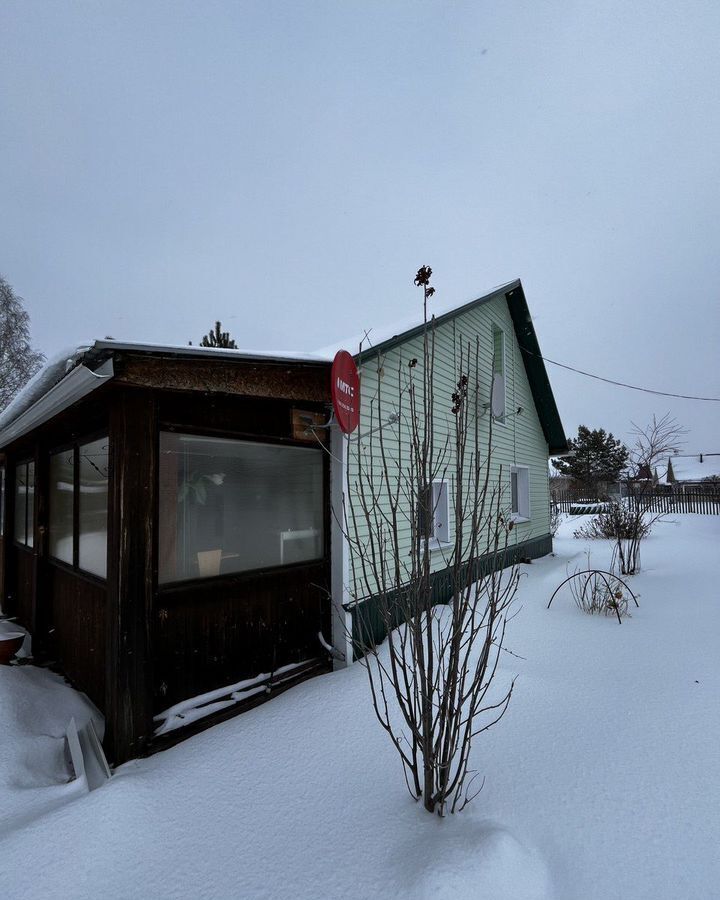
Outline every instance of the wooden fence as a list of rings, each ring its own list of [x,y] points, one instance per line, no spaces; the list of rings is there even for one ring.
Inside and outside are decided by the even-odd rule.
[[[619,502],[626,503],[640,502],[649,512],[658,513],[693,513],[711,515],[720,515],[720,491],[697,490],[683,493],[663,493],[641,494],[637,497],[624,497]],[[594,497],[574,492],[562,492],[552,491],[551,496],[552,502],[563,512],[571,512],[571,506],[575,507],[574,513],[580,504],[599,503],[609,498]]]

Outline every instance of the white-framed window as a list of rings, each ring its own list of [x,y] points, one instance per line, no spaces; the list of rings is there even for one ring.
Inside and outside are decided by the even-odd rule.
[[[514,521],[528,521],[530,517],[529,476],[529,467],[520,465],[515,465],[511,467],[510,477],[511,481],[511,507],[512,517]]]
[[[491,405],[496,421],[505,424],[506,400],[506,370],[505,347],[505,335],[503,330],[494,324],[492,330],[493,347],[492,386]]]
[[[444,480],[433,481],[428,490],[427,504],[420,502],[420,524],[419,533],[421,538],[426,537],[426,529],[424,523],[426,512],[428,512],[428,519],[427,536],[431,544],[442,544],[450,542],[450,502],[449,483]]]

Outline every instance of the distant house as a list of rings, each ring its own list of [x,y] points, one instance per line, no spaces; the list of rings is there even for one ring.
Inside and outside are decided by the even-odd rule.
[[[183,735],[265,700],[303,679],[353,661],[353,606],[370,601],[348,577],[349,542],[339,526],[351,467],[347,439],[332,417],[330,377],[333,353],[290,354],[104,341],[77,348],[50,364],[0,416],[0,600],[4,611],[32,632],[34,658],[51,662],[94,701],[106,718],[104,747],[114,765],[163,746],[175,735]],[[493,402],[495,461],[506,482],[507,514],[513,517],[511,558],[537,557],[551,551],[547,456],[568,449],[519,280],[436,317],[437,388],[446,402],[455,387],[453,341],[458,332],[479,342],[484,393],[483,422],[489,421],[490,382],[500,374],[502,408]],[[361,370],[362,413],[358,440],[368,427],[371,397],[398,395],[392,377],[399,363],[420,355],[421,329],[412,323],[375,338],[373,349],[352,352]],[[435,507],[433,568],[440,578],[445,564],[442,547],[451,526],[446,489],[440,483]],[[400,536],[401,553],[410,538],[405,530]],[[448,426],[438,418],[438,434]]]
[[[672,486],[673,490],[680,491],[713,485],[708,479],[718,480],[716,487],[720,486],[720,453],[700,453],[698,454],[675,454],[667,458],[663,473],[659,473],[661,483]]]

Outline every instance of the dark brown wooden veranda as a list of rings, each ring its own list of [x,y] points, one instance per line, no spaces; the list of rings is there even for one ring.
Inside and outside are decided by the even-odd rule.
[[[167,744],[154,736],[154,716],[176,702],[296,663],[292,678],[283,680],[277,691],[329,667],[329,658],[317,635],[330,629],[329,457],[323,448],[326,432],[301,424],[326,420],[329,398],[329,364],[310,360],[249,358],[240,354],[105,344],[95,346],[83,361],[92,369],[110,358],[114,375],[83,398],[0,448],[0,464],[5,482],[4,530],[0,540],[0,592],[4,610],[32,632],[34,660],[51,664],[91,698],[106,717],[105,750],[114,765]],[[177,490],[180,454],[169,450],[161,466],[161,448],[183,439],[197,458],[214,450],[241,447],[251,461],[271,456],[299,458],[317,473],[312,504],[320,518],[312,528],[282,531],[269,550],[258,529],[236,525],[232,542],[218,539],[218,550],[196,551],[203,522],[222,531],[222,505],[242,484],[228,485],[225,473],[186,472],[181,492]],[[78,538],[83,451],[93,440],[107,456],[107,571],[86,571]],[[68,536],[64,545],[51,532],[50,506],[58,501],[58,478],[51,471],[64,453]],[[179,504],[204,493],[222,498],[202,508],[200,524],[184,526]],[[271,681],[267,690],[244,703],[251,706],[276,692]],[[306,448],[304,456],[275,448]],[[246,492],[249,503],[263,503]]]

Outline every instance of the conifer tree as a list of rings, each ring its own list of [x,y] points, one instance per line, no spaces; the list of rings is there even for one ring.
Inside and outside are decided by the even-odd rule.
[[[229,333],[221,331],[221,321],[216,321],[214,330],[209,331],[202,339],[200,343],[200,347],[211,347],[231,349],[237,349],[236,341],[230,338]]]
[[[560,474],[571,477],[577,484],[589,490],[596,491],[599,482],[616,482],[627,467],[629,451],[622,442],[603,429],[592,430],[582,424],[578,429],[577,438],[568,440],[571,455],[564,459],[553,460],[553,465]]]

